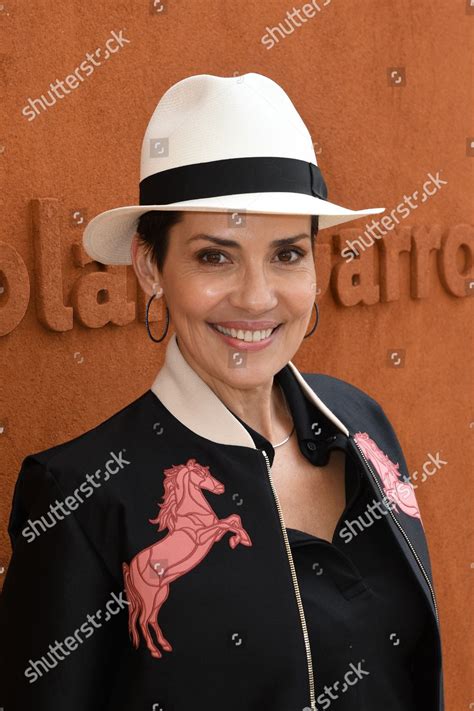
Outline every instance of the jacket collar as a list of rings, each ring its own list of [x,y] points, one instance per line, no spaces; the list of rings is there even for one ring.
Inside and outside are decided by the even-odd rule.
[[[207,384],[188,363],[180,351],[175,333],[173,333],[167,345],[164,363],[153,381],[151,389],[168,411],[185,426],[198,435],[219,444],[243,446],[256,449],[257,447],[249,431],[242,423],[227,407]],[[305,380],[294,364],[290,360],[276,376],[292,374],[307,399],[312,403],[345,435],[349,436],[349,430],[341,421],[321,400]]]

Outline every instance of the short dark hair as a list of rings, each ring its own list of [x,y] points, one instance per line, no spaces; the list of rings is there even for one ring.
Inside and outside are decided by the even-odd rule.
[[[169,245],[170,229],[176,224],[182,221],[184,217],[184,211],[165,211],[151,210],[139,216],[136,230],[139,236],[138,242],[144,246],[146,254],[151,253],[151,259],[157,266],[160,272],[162,273]],[[319,215],[311,215],[311,247],[314,253],[314,247],[315,239],[319,229]]]

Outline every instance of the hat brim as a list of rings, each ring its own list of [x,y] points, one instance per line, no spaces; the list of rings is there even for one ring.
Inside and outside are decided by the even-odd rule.
[[[299,193],[277,192],[259,192],[197,199],[162,205],[146,205],[118,207],[102,212],[91,220],[86,227],[83,234],[83,246],[88,255],[94,260],[104,264],[115,265],[127,265],[132,264],[130,249],[133,236],[136,232],[137,220],[144,213],[155,210],[164,211],[225,212],[304,215],[320,215],[319,226],[320,230],[363,217],[383,212],[386,208],[374,208],[358,210],[351,210],[325,200]]]

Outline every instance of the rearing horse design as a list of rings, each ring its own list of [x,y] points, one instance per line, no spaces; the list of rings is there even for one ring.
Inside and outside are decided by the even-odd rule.
[[[219,520],[200,490],[205,489],[219,495],[224,492],[224,485],[211,475],[208,466],[201,465],[192,458],[185,463],[164,470],[165,479],[163,501],[156,519],[149,519],[150,523],[159,523],[158,530],[168,529],[168,534],[155,543],[136,554],[129,564],[123,562],[123,571],[126,592],[129,603],[129,631],[134,647],[138,648],[140,642],[137,621],[152,657],[159,658],[163,656],[151,636],[150,626],[154,630],[158,642],[164,651],[172,651],[172,646],[164,636],[158,624],[158,612],[168,597],[170,584],[200,563],[212,547],[228,531],[232,533],[228,543],[233,550],[239,543],[246,546],[252,545],[249,535],[244,529],[239,515],[235,514]]]

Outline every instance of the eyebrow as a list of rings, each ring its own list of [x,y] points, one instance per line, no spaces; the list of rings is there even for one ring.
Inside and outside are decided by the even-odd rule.
[[[201,239],[205,239],[217,245],[227,247],[235,247],[240,248],[242,247],[241,243],[235,240],[228,239],[210,235],[199,233],[188,239],[188,243]],[[289,245],[305,238],[310,240],[310,236],[306,233],[302,233],[294,236],[280,238],[272,241],[269,247],[276,247]]]

